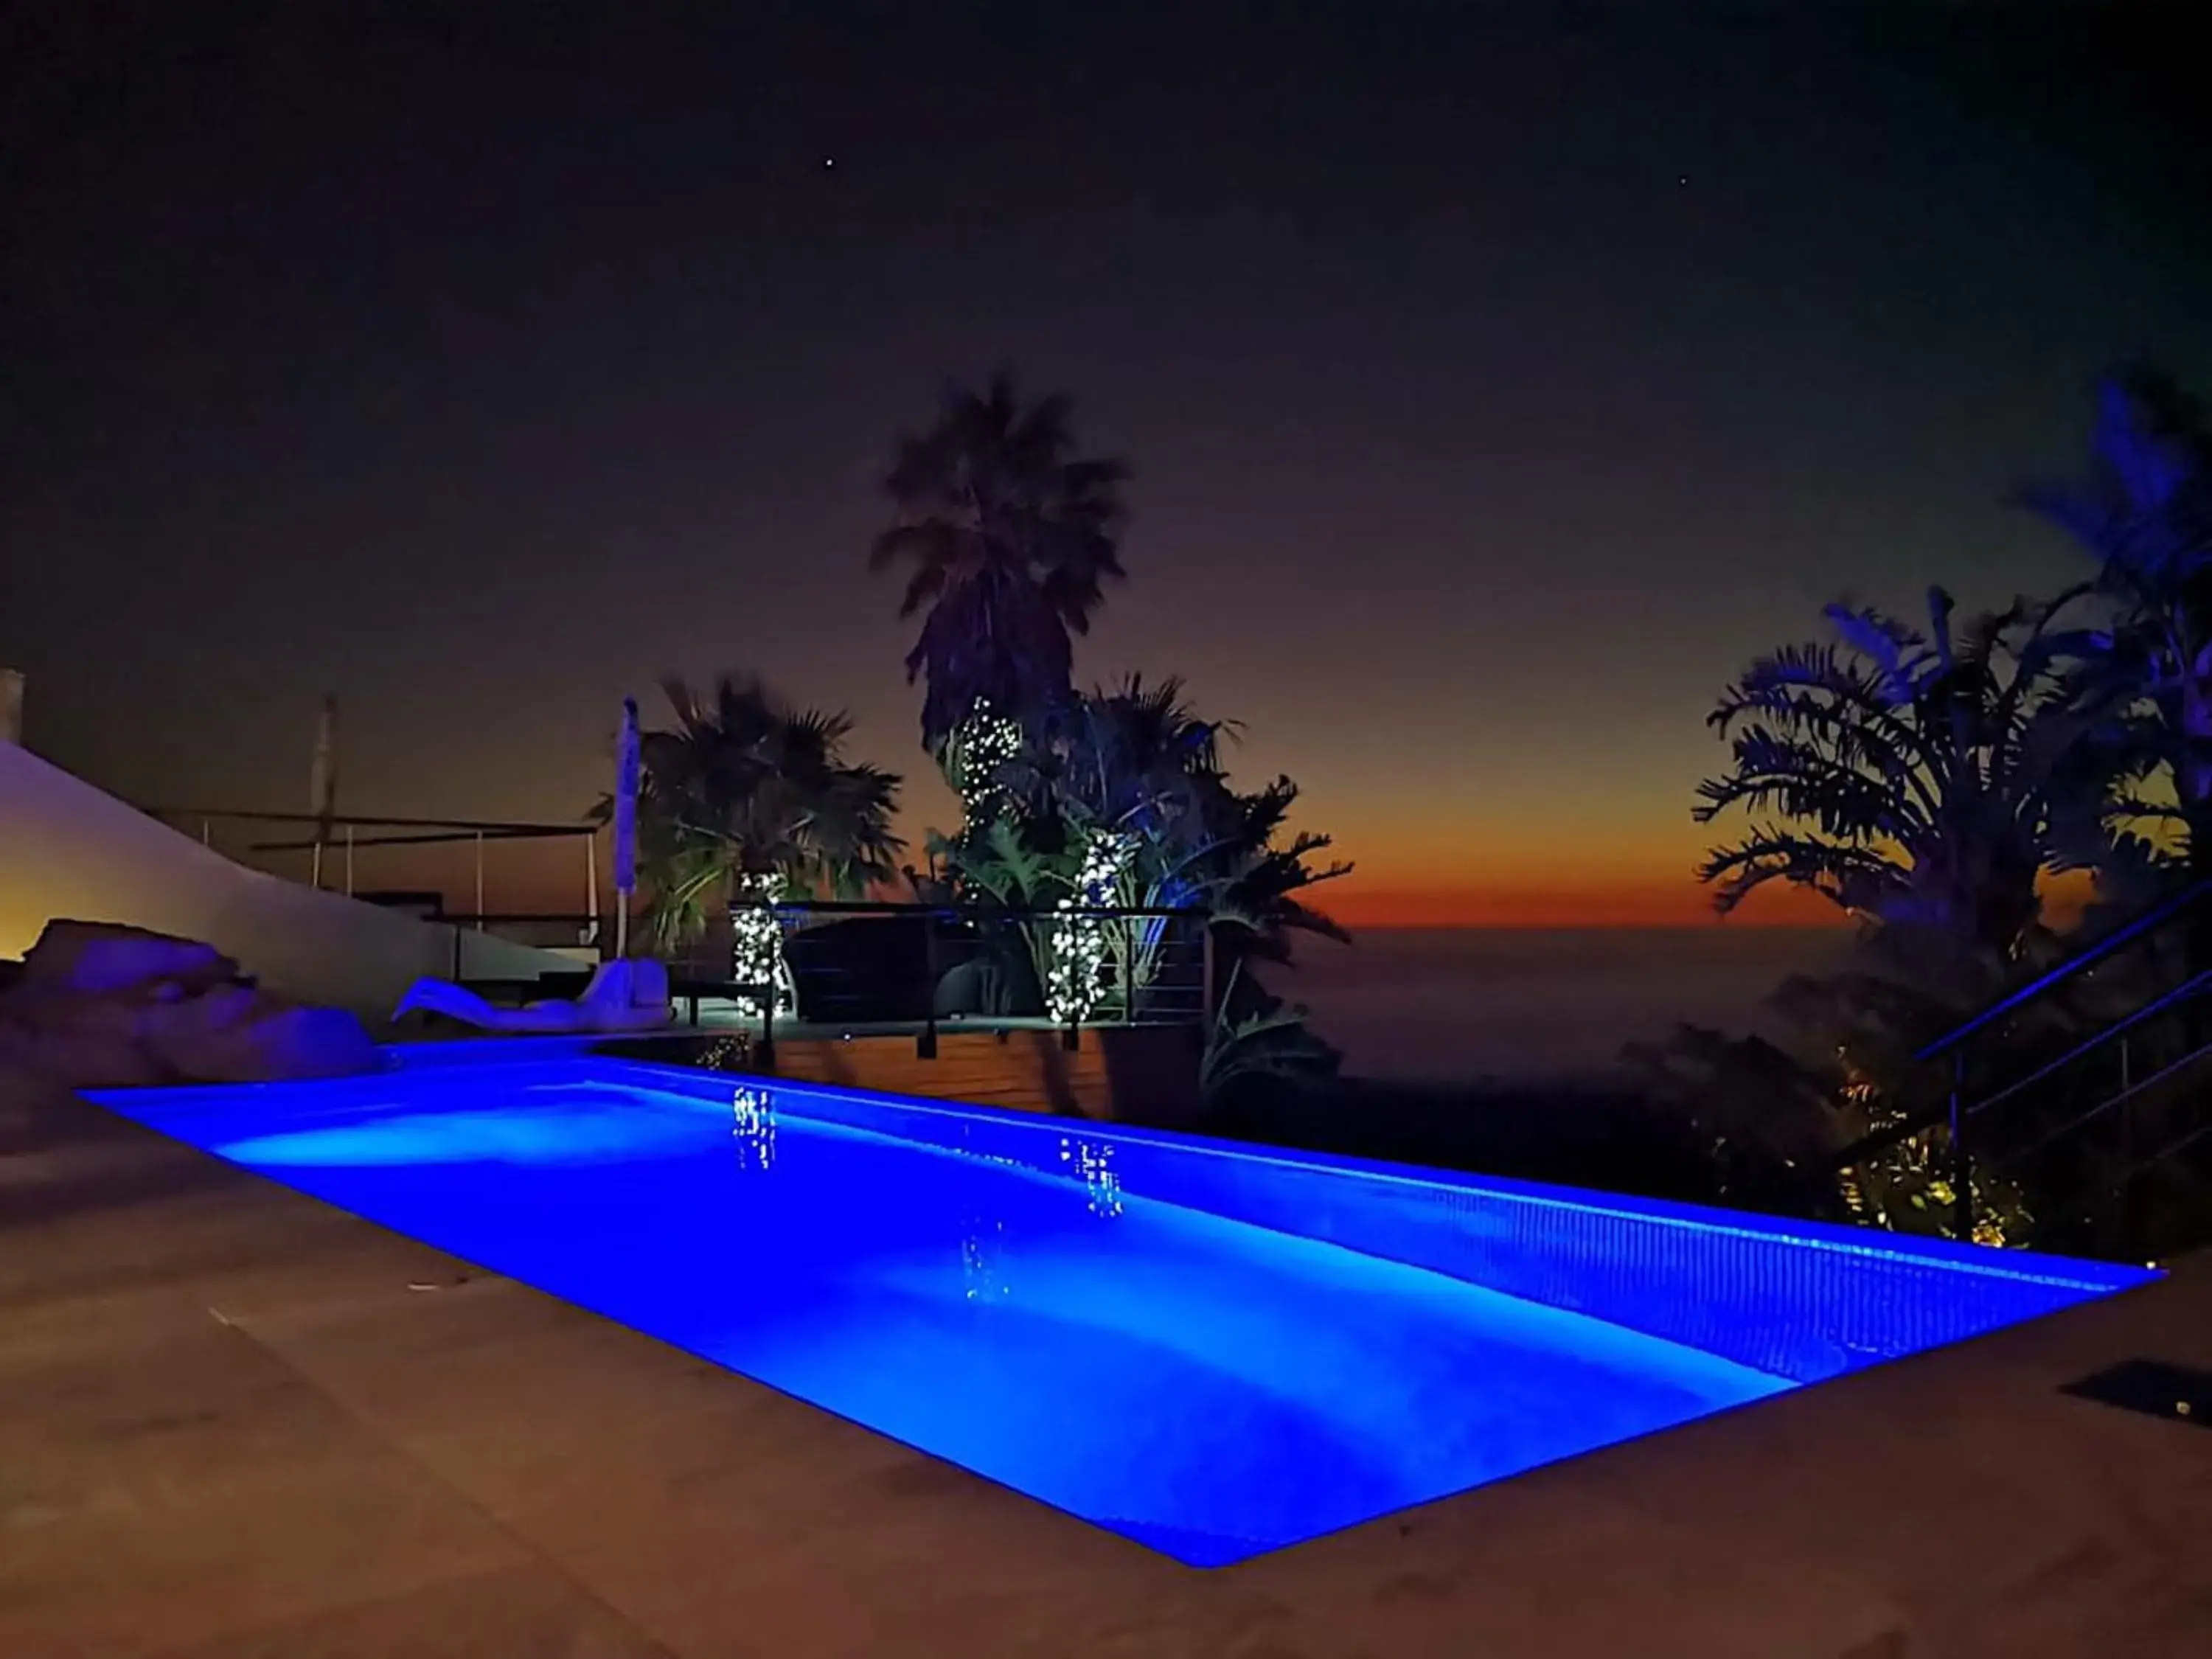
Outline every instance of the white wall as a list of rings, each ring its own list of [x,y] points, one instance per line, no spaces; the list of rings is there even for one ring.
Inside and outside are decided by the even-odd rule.
[[[277,993],[307,1001],[349,1008],[372,1022],[383,1020],[414,977],[450,973],[455,931],[245,868],[17,746],[0,742],[0,957],[21,957],[49,919],[61,917],[125,923],[213,944]],[[521,977],[574,966],[558,955],[470,933],[464,937],[465,969],[472,976]]]

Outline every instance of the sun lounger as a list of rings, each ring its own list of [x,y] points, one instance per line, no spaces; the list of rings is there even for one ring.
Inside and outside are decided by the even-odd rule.
[[[601,964],[580,995],[574,1000],[542,1000],[514,1009],[497,1006],[473,990],[447,980],[425,977],[410,987],[393,1012],[395,1020],[414,1011],[432,1012],[489,1031],[520,1033],[611,1032],[648,1030],[670,1024],[673,1018],[665,968],[656,960],[626,958]]]

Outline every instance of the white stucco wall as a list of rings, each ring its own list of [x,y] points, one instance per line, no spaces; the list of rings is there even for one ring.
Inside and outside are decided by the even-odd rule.
[[[277,993],[307,1001],[349,1008],[372,1022],[384,1019],[414,977],[451,972],[454,930],[244,868],[18,746],[0,742],[0,957],[21,956],[49,919],[62,917],[125,923],[213,944]],[[464,937],[465,969],[471,976],[520,977],[574,966],[562,957],[471,933]]]

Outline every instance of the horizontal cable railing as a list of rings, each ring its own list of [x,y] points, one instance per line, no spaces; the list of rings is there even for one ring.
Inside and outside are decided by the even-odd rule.
[[[1175,906],[1075,906],[1049,908],[964,902],[792,899],[734,903],[702,934],[660,951],[678,1004],[695,1023],[715,1002],[739,1004],[760,1019],[766,1041],[777,1013],[809,1026],[914,1028],[921,1051],[933,1054],[939,1024],[956,1022],[969,1028],[1055,1025],[1072,1046],[1084,1026],[1207,1026],[1213,1016],[1217,990],[1211,912]],[[512,943],[575,951],[581,972],[613,945],[612,920],[584,914],[438,913],[434,919],[456,929],[456,977],[466,977],[463,939],[486,933]],[[773,915],[788,978],[780,994],[743,955],[737,938],[742,915]]]
[[[599,891],[599,844],[607,827],[595,820],[543,822],[331,811],[327,812],[155,805],[139,809],[233,861],[374,902],[406,898],[404,908],[422,916],[423,891],[386,892],[373,871],[404,870],[402,880],[411,889],[463,890],[463,883],[450,865],[436,876],[428,872],[422,859],[447,848],[471,854],[465,881],[474,889],[471,912],[465,919],[441,914],[422,919],[464,922],[488,932],[487,862],[502,848],[519,854],[563,842],[572,846],[581,892],[593,903]],[[544,858],[531,858],[532,885],[541,888],[549,873]],[[276,826],[276,833],[264,839],[256,826]],[[289,855],[306,854],[298,865]],[[395,854],[399,865],[384,861]]]
[[[1049,908],[948,902],[793,900],[739,903],[732,914],[770,912],[778,920],[800,1020],[823,1024],[920,1023],[923,1051],[933,1052],[940,1020],[1048,1022],[1063,1027],[1071,1045],[1082,1025],[1203,1024],[1212,1018],[1215,993],[1209,912],[1182,907],[1071,905]]]

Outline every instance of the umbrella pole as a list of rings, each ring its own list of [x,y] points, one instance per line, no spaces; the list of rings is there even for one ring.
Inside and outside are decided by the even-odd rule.
[[[611,829],[612,882],[616,902],[616,957],[623,960],[629,954],[631,901],[636,881],[636,822],[641,760],[635,699],[623,698],[623,719],[617,741],[616,787],[611,799]]]

